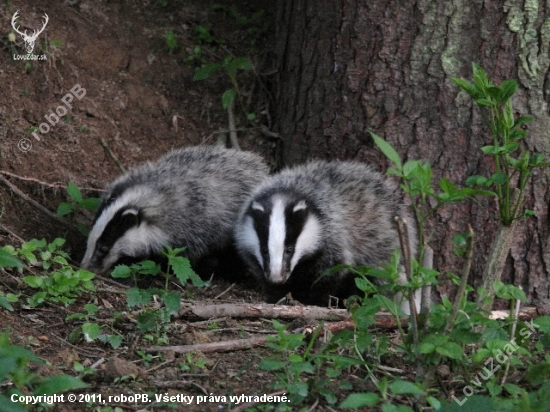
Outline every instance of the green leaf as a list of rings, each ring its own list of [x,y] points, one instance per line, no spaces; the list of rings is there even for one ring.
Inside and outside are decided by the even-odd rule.
[[[478,99],[475,100],[475,101],[479,106],[496,107],[496,103],[490,100],[482,98]]]
[[[519,148],[519,144],[514,142],[510,142],[512,143],[508,143],[503,146],[504,153],[511,153],[515,151]]]
[[[27,285],[28,285],[33,288],[41,288],[44,284],[44,278],[39,276],[27,276],[22,279]]]
[[[222,98],[222,108],[227,109],[235,99],[236,93],[235,89],[228,89],[223,93]]]
[[[471,186],[490,186],[491,182],[486,177],[478,175],[473,175],[475,176],[470,176],[466,181],[466,185]]]
[[[414,384],[410,382],[400,380],[396,380],[389,385],[390,390],[394,394],[402,394],[419,395],[423,395],[426,393],[421,389]]]
[[[126,294],[128,307],[134,307],[139,305],[144,304],[150,301],[152,297],[152,293],[146,290],[135,288],[133,288],[128,290]]]
[[[442,346],[440,346],[436,348],[436,352],[443,356],[453,359],[459,359],[463,358],[464,354],[462,349],[461,346],[454,342],[447,342]]]
[[[506,174],[500,173],[496,173],[492,175],[490,179],[491,182],[497,184],[506,184],[508,181],[508,177]]]
[[[74,205],[73,205],[69,203],[63,202],[58,206],[56,213],[56,217],[61,217],[69,214],[72,213],[75,208]]]
[[[10,311],[12,311],[14,310],[12,305],[9,302],[4,296],[0,294],[0,307],[2,307]]]
[[[132,271],[130,267],[126,265],[121,264],[116,266],[115,267],[112,271],[110,275],[114,278],[127,278],[131,276],[132,275]]]
[[[80,206],[85,209],[92,211],[96,211],[103,200],[100,198],[91,197],[85,199],[81,202],[79,202],[79,206]]]
[[[116,349],[120,347],[122,343],[123,340],[121,336],[119,335],[109,335],[107,340],[113,349]]]
[[[235,70],[239,69],[244,70],[253,70],[253,66],[249,59],[244,57],[240,57],[233,59],[229,64],[228,62],[227,68],[230,68]]]
[[[84,335],[85,341],[90,342],[94,340],[99,336],[100,332],[101,332],[100,327],[97,323],[93,323],[87,322],[82,325],[82,330]]]
[[[85,303],[84,308],[90,315],[94,315],[99,311],[99,307],[97,305],[91,304],[86,304]]]
[[[47,378],[43,378],[40,385],[33,391],[33,394],[45,395],[49,395],[62,393],[71,390],[88,387],[88,385],[81,381],[81,380],[71,376],[65,375],[56,375]]]
[[[482,95],[481,91],[473,84],[461,78],[458,78],[454,77],[450,79],[459,87],[468,93],[472,98],[477,99],[481,97]]]
[[[472,63],[473,77],[474,83],[479,89],[483,91],[492,86],[492,83],[490,83],[486,74],[486,73],[483,68],[475,63]]]
[[[402,170],[402,163],[400,158],[398,154],[392,146],[374,133],[373,132],[369,132],[373,138],[374,142],[377,146],[382,152],[396,167],[399,172],[403,171]]]
[[[136,318],[138,329],[142,332],[152,332],[156,330],[158,321],[158,317],[156,313],[152,311],[148,311],[140,313]]]
[[[178,312],[180,307],[181,297],[179,293],[175,291],[173,291],[166,293],[163,297],[163,301],[166,307],[170,314],[173,314]]]
[[[534,120],[534,117],[528,116],[521,116],[516,119],[515,118],[514,127],[515,127],[525,124]]]
[[[70,182],[69,182],[66,189],[68,194],[76,203],[79,203],[83,201],[82,195],[80,190],[74,183]]]
[[[209,282],[204,282],[193,270],[188,259],[184,257],[178,256],[173,257],[169,257],[169,263],[174,273],[182,285],[186,285],[185,284],[189,279],[195,287],[199,287],[206,286]]]
[[[511,79],[512,80],[507,80],[502,83],[499,88],[500,89],[499,102],[503,103],[509,100],[515,93],[517,89],[517,83],[515,80]]]
[[[192,80],[195,81],[207,79],[222,67],[221,64],[215,63],[211,63],[213,64],[208,64],[196,70],[194,76]]]
[[[283,370],[286,366],[285,362],[277,360],[269,359],[265,359],[260,362],[259,366],[262,370],[266,371],[270,371]]]
[[[446,193],[450,194],[454,194],[458,191],[455,185],[447,179],[446,178],[442,178],[440,181],[440,186],[442,190]]]
[[[13,267],[22,268],[23,266],[22,262],[14,256],[5,250],[1,249],[0,250],[0,268],[5,267]]]
[[[356,409],[369,406],[376,406],[379,402],[380,398],[377,394],[372,392],[366,393],[354,393],[349,395],[339,406],[339,408],[343,408]]]

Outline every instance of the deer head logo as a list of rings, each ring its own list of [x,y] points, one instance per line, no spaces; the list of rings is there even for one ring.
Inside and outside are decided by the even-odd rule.
[[[25,43],[25,46],[28,54],[31,54],[34,48],[36,40],[38,36],[45,28],[47,24],[49,19],[47,14],[44,15],[45,20],[42,28],[37,31],[35,30],[32,35],[29,36],[26,29],[24,33],[18,30],[16,26],[16,19],[18,14],[18,10],[13,16],[11,22],[14,29],[17,33],[21,35]]]

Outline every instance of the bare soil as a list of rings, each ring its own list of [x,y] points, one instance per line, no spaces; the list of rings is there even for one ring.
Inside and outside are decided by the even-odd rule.
[[[228,123],[227,114],[221,104],[221,94],[232,85],[222,72],[204,81],[192,82],[193,72],[200,62],[218,62],[228,55],[250,57],[257,72],[239,73],[239,79],[249,112],[256,113],[256,120],[247,123],[243,111],[236,109],[241,148],[262,154],[271,165],[276,165],[277,140],[261,133],[258,126],[270,127],[268,88],[273,71],[271,47],[274,32],[269,10],[263,2],[221,2],[222,7],[215,10],[211,0],[169,1],[105,1],[77,0],[32,2],[23,0],[17,3],[3,2],[0,6],[0,176],[13,184],[24,194],[54,213],[61,202],[68,201],[65,185],[71,181],[82,189],[84,196],[98,196],[103,186],[122,172],[100,142],[101,138],[124,167],[129,168],[144,161],[157,158],[172,148],[214,143]],[[26,298],[35,292],[24,285],[16,271],[5,269],[0,272],[0,290],[5,293],[23,293],[14,311],[0,310],[0,330],[9,330],[12,343],[27,347],[51,364],[32,368],[42,377],[65,373],[74,375],[74,360],[89,366],[102,359],[96,373],[84,377],[90,387],[82,392],[104,396],[140,393],[178,395],[259,395],[275,391],[269,386],[274,376],[258,369],[258,363],[270,353],[268,349],[260,347],[226,353],[193,353],[190,365],[185,355],[166,354],[148,359],[138,353],[155,344],[147,340],[131,320],[134,315],[126,306],[126,298],[112,282],[99,279],[95,282],[98,292],[83,295],[70,307],[50,304],[34,309],[25,306]],[[42,212],[4,184],[0,184],[0,245],[20,246],[21,240],[67,238],[66,249],[77,266],[85,249],[85,237]],[[168,332],[169,345],[194,344],[249,337],[273,331],[268,321],[235,321],[227,317],[199,323],[175,318]],[[82,312],[85,303],[94,303],[100,307],[97,318],[109,325],[116,311],[122,312],[126,321],[116,327],[124,336],[123,345],[115,350],[97,341],[88,343],[81,339],[71,343],[71,334],[80,323],[65,321],[68,315]],[[190,288],[184,291],[188,304],[200,305],[209,302],[263,302],[254,286],[238,284],[222,295],[231,284],[215,276],[211,286],[203,289]],[[21,36],[9,37],[12,16],[18,9],[20,30],[32,31],[42,27],[44,12],[50,17],[47,26],[39,36],[33,54],[46,55],[46,60],[30,62],[12,59],[12,54],[25,54]],[[175,410],[215,411],[231,409],[227,403],[218,402],[187,405],[181,402],[175,404]],[[231,6],[247,18],[263,7],[265,14],[261,24],[240,24],[230,13]],[[51,113],[63,114],[64,97],[76,89],[81,98],[73,97],[69,111],[56,122]],[[51,410],[58,411],[91,409],[84,404],[57,403]],[[102,405],[138,411],[141,406],[120,400]],[[196,28],[200,25],[210,28],[213,39],[198,40]],[[174,33],[178,44],[173,51],[167,46],[166,33],[169,29]],[[77,214],[76,222],[91,226],[93,213]],[[148,410],[166,410],[166,406],[152,406]],[[201,47],[200,56],[192,50],[197,46]],[[180,363],[188,365],[190,370],[182,370]],[[46,115],[54,122],[47,124]]]

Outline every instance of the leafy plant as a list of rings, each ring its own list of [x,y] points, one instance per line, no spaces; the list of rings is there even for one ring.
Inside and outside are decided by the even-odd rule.
[[[23,265],[21,261],[15,257],[12,253],[8,252],[8,248],[9,247],[5,246],[0,249],[0,270],[5,267],[14,267],[22,270]],[[13,311],[13,307],[11,303],[17,302],[20,296],[10,293],[4,295],[3,292],[0,292],[0,307],[1,307],[10,311]]]
[[[495,163],[495,173],[488,178],[483,176],[472,176],[467,180],[467,184],[485,187],[494,188],[497,195],[500,219],[504,225],[509,225],[522,215],[520,208],[525,188],[534,168],[550,166],[550,164],[544,161],[545,155],[538,153],[532,154],[527,150],[521,152],[516,157],[512,157],[519,149],[519,142],[526,137],[526,131],[521,127],[532,121],[533,117],[525,116],[515,117],[512,105],[512,97],[517,89],[517,82],[513,79],[504,81],[500,86],[495,85],[480,66],[473,62],[473,83],[461,78],[452,78],[453,82],[471,96],[477,104],[493,138],[493,145],[484,146],[481,150],[486,154],[494,157]],[[519,195],[516,200],[512,203],[512,189],[517,184]],[[518,183],[513,183],[516,176]]]
[[[57,375],[46,378],[40,377],[29,370],[29,363],[44,364],[45,362],[30,351],[20,346],[12,345],[9,340],[9,335],[7,331],[2,331],[0,335],[0,387],[9,382],[11,384],[6,386],[7,390],[0,394],[0,405],[2,405],[10,411],[21,412],[27,411],[25,404],[12,402],[10,397],[13,395],[21,396],[30,394],[46,398],[47,396],[81,388],[88,386],[80,380],[71,376],[65,375]],[[47,400],[45,398],[42,403],[46,404]]]
[[[74,270],[68,263],[69,256],[59,248],[65,243],[65,239],[58,238],[48,244],[45,239],[40,240],[34,239],[23,243],[19,249],[12,246],[5,246],[3,250],[15,257],[23,260],[26,264],[44,270],[42,275],[25,276],[22,281],[33,288],[40,290],[32,296],[26,300],[31,307],[35,307],[47,302],[62,303],[67,306],[73,302],[82,293],[95,290],[92,281],[95,275],[88,271],[81,269]]]
[[[85,341],[87,342],[91,342],[97,339],[104,343],[109,343],[113,349],[120,347],[123,339],[122,335],[118,333],[110,334],[107,333],[101,334],[101,326],[97,323],[93,321],[99,309],[99,307],[93,304],[87,304],[83,306],[87,313],[76,313],[66,317],[66,321],[75,320],[82,320],[86,321],[81,326],[81,331]]]
[[[163,335],[171,315],[179,310],[181,299],[179,292],[167,290],[172,273],[183,286],[190,280],[195,287],[199,287],[207,285],[193,270],[188,259],[178,255],[186,249],[166,247],[163,253],[167,260],[168,267],[165,275],[165,289],[153,288],[143,289],[135,287],[127,291],[127,303],[130,308],[140,306],[144,309],[137,315],[138,328],[145,333],[151,332],[158,336]],[[117,265],[112,272],[112,276],[116,278],[132,278],[137,285],[138,277],[147,276],[156,276],[162,273],[160,265],[152,261],[143,261],[129,266],[125,265]],[[164,307],[160,309],[147,308],[156,296],[164,303]],[[163,342],[167,339],[162,337]]]
[[[172,30],[168,30],[165,34],[165,38],[166,44],[169,50],[170,54],[173,53],[178,46],[177,40],[176,40],[174,32]]]
[[[101,199],[94,197],[84,198],[79,188],[74,183],[70,182],[67,185],[66,190],[71,202],[63,202],[59,204],[56,214],[59,217],[65,216],[71,214],[74,219],[74,215],[80,208],[95,211],[101,203]],[[85,226],[79,223],[76,224],[79,231],[86,236],[89,234],[89,229]]]
[[[227,109],[234,101],[236,97],[238,97],[242,110],[246,115],[248,120],[252,120],[255,118],[255,114],[247,112],[237,80],[237,76],[238,70],[253,70],[252,64],[248,58],[242,57],[235,58],[231,56],[227,56],[221,63],[213,63],[207,64],[202,67],[197,69],[193,78],[194,81],[203,80],[210,77],[219,70],[225,72],[231,81],[232,87],[224,92],[222,96],[222,105],[224,109]]]

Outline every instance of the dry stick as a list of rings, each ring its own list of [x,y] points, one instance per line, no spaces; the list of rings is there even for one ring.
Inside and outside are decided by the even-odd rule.
[[[494,290],[493,286],[496,280],[500,280],[502,273],[513,239],[513,237],[518,220],[516,218],[508,227],[501,223],[491,246],[491,248],[483,274],[481,287],[485,289],[488,296],[484,299],[479,293],[476,301],[478,310],[486,311],[490,311],[494,300]],[[517,203],[520,195],[519,189],[513,188],[510,202],[513,205]]]
[[[33,206],[51,218],[55,220],[71,230],[75,229],[73,226],[63,220],[59,219],[55,214],[31,198],[25,194],[13,184],[4,178],[0,176],[0,182],[1,182],[10,189],[12,190],[12,192],[19,196]]]
[[[107,144],[103,138],[98,137],[99,141],[102,146],[113,160],[122,173],[126,173],[126,169],[125,168],[121,163],[113,152]]]
[[[173,352],[182,354],[186,353],[195,352],[209,353],[210,352],[223,352],[246,349],[249,349],[254,346],[260,346],[265,344],[267,336],[277,336],[275,335],[267,335],[265,336],[258,336],[247,339],[241,339],[229,341],[215,342],[202,344],[184,345],[180,346],[158,347],[145,348],[145,352],[149,353],[164,352]]]
[[[204,319],[229,316],[235,318],[253,318],[294,319],[298,318],[302,319],[319,320],[347,320],[352,318],[346,309],[331,309],[314,306],[290,306],[266,304],[219,304],[217,305],[197,305],[190,307],[180,309],[179,316],[195,316]]]
[[[234,98],[233,100],[229,105],[227,109],[228,114],[229,132],[229,139],[232,148],[237,150],[241,150],[238,141],[236,130],[235,118],[234,113]]]
[[[518,321],[518,317],[521,303],[519,299],[516,299],[515,304],[514,313],[512,319],[512,326],[510,336],[510,340],[514,343],[514,339],[517,325]],[[507,361],[505,369],[501,382],[501,386],[503,386],[506,382],[507,375],[509,370],[511,359],[510,355],[507,360]]]
[[[43,186],[56,189],[58,188],[65,189],[66,185],[59,183],[53,184],[41,181],[37,179],[33,178],[23,177],[0,169],[0,173],[5,175],[11,177],[21,180],[26,181],[37,183]],[[80,190],[100,192],[104,192],[104,189],[81,187]]]
[[[218,299],[225,294],[231,290],[235,285],[235,283],[234,283],[231,285],[225,290],[213,298],[213,300],[217,300]]]
[[[14,231],[9,228],[4,224],[0,224],[0,230],[2,230],[6,232],[10,235],[16,239],[21,243],[25,243],[24,239],[17,235]]]

